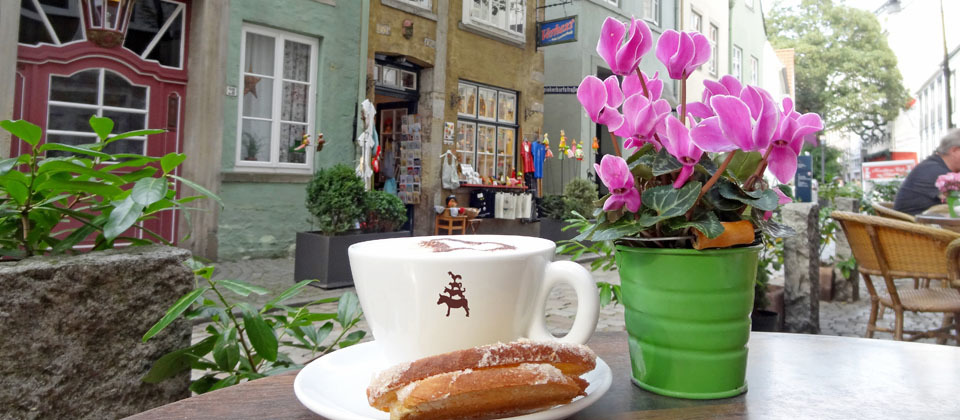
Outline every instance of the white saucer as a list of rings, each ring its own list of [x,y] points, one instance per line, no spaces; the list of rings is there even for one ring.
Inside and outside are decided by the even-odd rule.
[[[330,353],[305,366],[297,376],[294,383],[295,394],[301,403],[311,411],[331,419],[389,419],[389,414],[370,407],[367,401],[366,391],[373,374],[390,366],[383,358],[376,341],[356,345]],[[570,403],[547,410],[511,418],[517,420],[545,420],[566,418],[590,405],[600,398],[610,387],[612,380],[611,370],[603,360],[597,357],[595,369],[582,375],[589,383],[584,397],[579,397]]]

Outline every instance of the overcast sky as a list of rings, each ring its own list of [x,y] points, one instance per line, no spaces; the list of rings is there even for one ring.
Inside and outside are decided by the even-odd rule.
[[[886,11],[878,14],[878,18],[888,33],[888,42],[898,59],[898,65],[903,76],[905,85],[912,95],[921,87],[923,83],[936,73],[943,58],[943,44],[941,32],[940,0],[901,0],[901,11],[897,13]],[[955,18],[960,15],[960,0],[943,0],[944,13],[947,18],[946,33],[949,51],[960,45],[960,27]],[[845,0],[846,5],[874,12],[887,2],[887,0]],[[766,13],[775,3],[798,4],[799,0],[762,0]]]

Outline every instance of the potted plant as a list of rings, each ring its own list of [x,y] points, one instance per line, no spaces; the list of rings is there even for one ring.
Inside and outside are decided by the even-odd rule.
[[[348,287],[354,285],[347,256],[347,248],[354,243],[377,239],[409,236],[411,231],[397,231],[406,219],[405,213],[397,205],[400,199],[390,200],[379,192],[366,192],[362,181],[355,173],[354,169],[342,164],[333,167],[318,170],[308,184],[306,206],[313,216],[317,231],[297,232],[296,244],[294,281],[315,279],[318,286],[324,288]],[[361,225],[371,232],[360,231]]]
[[[259,143],[255,136],[246,132],[242,133],[243,160],[252,161],[256,161],[259,150]]]
[[[574,216],[574,212],[586,216],[592,216],[594,203],[597,199],[597,190],[595,184],[585,179],[576,178],[567,183],[564,188],[564,195],[546,195],[540,204],[540,237],[557,242],[573,239],[576,235],[576,229],[564,228],[569,225],[566,221]]]
[[[702,399],[725,398],[745,392],[746,351],[761,241],[758,230],[775,237],[789,235],[792,230],[769,219],[769,214],[790,199],[776,183],[768,183],[763,176],[767,169],[780,184],[794,179],[798,155],[806,139],[824,127],[819,115],[798,113],[788,98],[781,108],[769,93],[755,86],[745,86],[729,75],[717,82],[707,81],[701,102],[687,104],[682,92],[677,114],[661,95],[664,81],[639,71],[640,58],[654,47],[650,30],[641,19],[625,24],[609,17],[603,25],[597,51],[616,75],[604,80],[588,75],[578,87],[577,96],[590,119],[612,132],[616,154],[603,157],[595,172],[609,190],[594,221],[579,217],[577,240],[612,241],[621,282],[620,298],[624,302],[634,384],[651,392],[674,397]],[[655,54],[685,93],[688,75],[710,59],[710,43],[702,33],[667,30],[660,36]],[[624,137],[626,152],[620,152],[617,136]]]

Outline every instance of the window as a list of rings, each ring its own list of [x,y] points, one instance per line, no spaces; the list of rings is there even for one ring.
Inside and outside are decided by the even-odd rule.
[[[718,44],[719,28],[715,25],[711,23],[709,33],[709,37],[711,52],[711,58],[708,64],[708,69],[710,74],[716,76],[718,72]]]
[[[619,5],[619,0],[604,0],[606,3],[614,7],[618,7]]]
[[[293,150],[302,143],[303,135],[312,135],[313,131],[316,90],[316,62],[318,42],[314,39],[262,27],[245,26],[242,32],[241,59],[241,77],[243,88],[239,117],[236,160],[238,167],[254,170],[261,169],[284,169],[294,171],[310,171],[314,154],[307,152],[310,148],[299,151]],[[395,72],[394,79],[399,80],[399,72]]]
[[[463,13],[462,19],[464,24],[474,28],[516,41],[523,42],[525,38],[524,26],[526,19],[526,0],[464,0]]]
[[[702,15],[695,11],[691,11],[691,19],[690,23],[691,27],[690,29],[698,32],[702,32]]]
[[[642,17],[649,22],[657,26],[661,25],[660,24],[660,17],[661,11],[660,0],[642,0]]]
[[[397,1],[428,10],[432,10],[432,4],[431,0],[395,0]]]
[[[93,143],[97,141],[97,136],[89,126],[89,120],[92,115],[111,118],[115,123],[114,133],[146,129],[149,89],[145,86],[134,85],[121,75],[102,68],[84,70],[69,76],[51,75],[50,82],[47,121],[47,142],[76,145]],[[106,146],[105,152],[114,153],[146,154],[146,136],[139,136],[113,142]],[[46,156],[65,156],[71,153],[59,151],[49,151]]]
[[[403,69],[402,68],[384,64],[376,64],[374,71],[374,79],[377,86],[387,87],[396,89],[411,90],[416,90],[418,75],[416,72]]]
[[[740,47],[734,46],[733,54],[732,71],[732,75],[738,80],[742,81],[742,50]]]
[[[494,177],[509,176],[515,168],[516,135],[517,125],[517,96],[516,92],[460,81],[458,88],[459,96],[456,153],[461,163],[472,165],[481,176]]]
[[[751,67],[750,84],[755,86],[759,86],[759,60],[755,57],[751,55]]]
[[[123,47],[144,60],[157,62],[165,67],[183,68],[183,43],[185,3],[169,0],[160,1],[144,1],[135,3],[131,16]],[[62,45],[86,39],[81,18],[82,11],[80,1],[52,0],[22,0],[19,36],[19,43],[32,46],[43,44]]]

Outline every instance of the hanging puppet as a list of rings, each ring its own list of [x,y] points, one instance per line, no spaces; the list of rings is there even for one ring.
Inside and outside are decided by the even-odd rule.
[[[378,144],[377,135],[375,128],[375,118],[376,111],[374,105],[368,100],[364,100],[361,106],[361,118],[364,129],[357,139],[357,145],[360,149],[357,155],[359,159],[356,169],[357,176],[363,179],[366,191],[371,190],[373,185],[373,170],[371,164],[372,158],[372,154]]]

